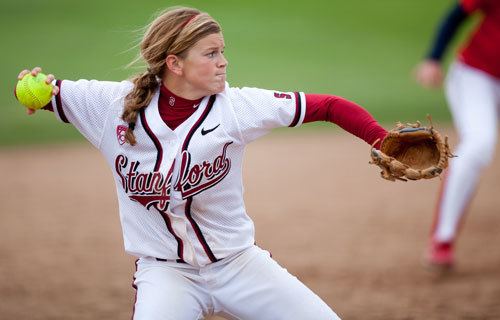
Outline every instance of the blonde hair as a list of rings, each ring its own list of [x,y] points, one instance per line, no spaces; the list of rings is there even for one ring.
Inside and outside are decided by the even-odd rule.
[[[147,27],[141,42],[140,43],[140,54],[131,64],[143,59],[148,66],[145,72],[135,75],[131,80],[134,85],[133,89],[125,98],[125,104],[122,119],[129,124],[128,130],[126,131],[125,138],[131,145],[135,145],[136,139],[133,132],[140,110],[148,106],[166,68],[166,57],[171,54],[184,58],[188,50],[198,41],[202,38],[210,34],[222,32],[219,24],[209,15],[196,9],[183,7],[175,7],[167,9],[159,14]]]

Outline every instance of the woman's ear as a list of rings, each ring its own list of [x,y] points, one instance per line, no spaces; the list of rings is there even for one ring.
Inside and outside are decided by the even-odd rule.
[[[178,76],[181,76],[183,72],[183,62],[178,56],[171,54],[165,58],[167,69]]]

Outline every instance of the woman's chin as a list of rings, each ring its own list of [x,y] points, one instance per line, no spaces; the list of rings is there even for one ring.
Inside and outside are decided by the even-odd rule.
[[[224,82],[220,84],[219,84],[216,86],[215,86],[212,94],[217,94],[223,92],[225,88],[225,82]]]

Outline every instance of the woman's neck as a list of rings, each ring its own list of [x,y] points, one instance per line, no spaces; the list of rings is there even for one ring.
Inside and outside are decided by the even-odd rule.
[[[203,98],[205,95],[201,93],[194,89],[182,79],[178,77],[167,74],[162,82],[163,86],[175,95],[179,97],[183,98],[187,100],[197,100]]]
[[[197,106],[201,102],[202,98],[196,99],[187,99],[181,96],[176,94],[164,85],[162,84],[160,91],[160,107],[165,106],[169,106],[169,108],[180,109],[191,109]]]

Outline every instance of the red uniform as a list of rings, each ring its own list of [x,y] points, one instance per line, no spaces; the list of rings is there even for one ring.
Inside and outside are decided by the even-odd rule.
[[[473,13],[478,12],[482,14],[480,22],[458,54],[457,60],[449,69],[446,82],[446,94],[449,106],[460,141],[454,152],[459,157],[451,159],[436,208],[436,218],[432,231],[427,260],[431,266],[450,268],[454,263],[454,245],[467,210],[477,188],[481,172],[493,159],[498,132],[498,119],[500,112],[500,0],[459,0],[443,21],[433,52],[434,57],[439,57],[463,21]]]
[[[480,11],[484,16],[480,24],[469,40],[459,53],[459,59],[463,62],[468,65],[486,72],[496,78],[500,78],[500,0],[461,0],[461,6],[467,13],[471,13],[475,11]]]

